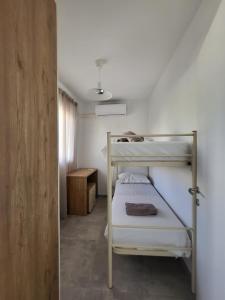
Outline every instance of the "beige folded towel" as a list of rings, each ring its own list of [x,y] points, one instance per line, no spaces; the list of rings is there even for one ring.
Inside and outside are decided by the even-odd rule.
[[[153,215],[157,215],[158,211],[156,207],[152,204],[140,203],[131,203],[125,202],[126,210],[127,215],[136,216],[144,216]]]

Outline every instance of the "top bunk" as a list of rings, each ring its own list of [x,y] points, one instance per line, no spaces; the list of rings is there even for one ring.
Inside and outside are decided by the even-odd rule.
[[[174,167],[190,165],[192,164],[193,155],[196,151],[197,143],[197,131],[190,132],[192,133],[178,134],[139,134],[131,135],[127,134],[117,135],[112,135],[111,133],[107,133],[107,153],[108,163],[112,166],[155,166]]]

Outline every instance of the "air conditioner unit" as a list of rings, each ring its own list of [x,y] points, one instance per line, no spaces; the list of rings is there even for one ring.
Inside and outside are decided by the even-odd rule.
[[[95,112],[97,116],[102,116],[119,115],[126,115],[126,104],[103,104],[101,105],[96,105],[95,108]]]

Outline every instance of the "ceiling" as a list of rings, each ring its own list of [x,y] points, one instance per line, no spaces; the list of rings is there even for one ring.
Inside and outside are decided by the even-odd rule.
[[[184,32],[198,8],[201,0],[78,0],[61,0],[57,2],[58,21],[58,61],[59,79],[69,90],[82,100],[87,100],[87,90],[96,86],[97,80],[97,70],[94,62],[96,58],[105,58],[109,62],[103,67],[102,78],[103,87],[110,90],[113,94],[113,99],[128,100],[146,100],[150,95],[152,90],[169,61],[176,47]]]

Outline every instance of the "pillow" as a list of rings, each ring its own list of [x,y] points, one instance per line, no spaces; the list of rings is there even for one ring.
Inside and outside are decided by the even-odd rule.
[[[118,175],[119,181],[118,179],[119,183],[129,183],[129,177],[130,179],[129,173],[121,173]]]
[[[141,174],[127,173],[122,173],[118,175],[119,179],[119,183],[123,184],[138,183],[145,183],[149,184],[150,182],[148,178],[147,177],[147,176]]]
[[[135,133],[131,131],[127,131],[127,132],[122,133],[125,135],[135,135]]]
[[[130,142],[143,142],[144,141],[144,137],[140,136],[136,136],[132,138],[128,138],[130,139]],[[136,135],[134,132],[130,131],[123,133],[126,135]]]

